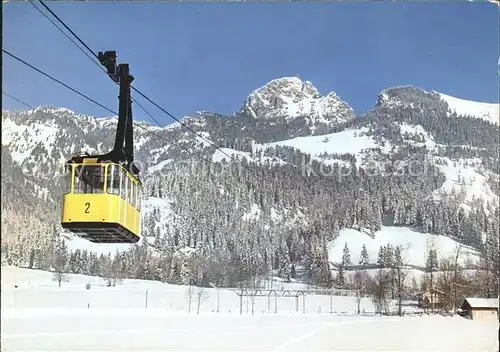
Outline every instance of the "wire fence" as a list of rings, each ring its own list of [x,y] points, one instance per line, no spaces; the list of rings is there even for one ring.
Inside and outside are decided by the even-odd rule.
[[[318,314],[371,315],[377,314],[377,310],[370,297],[359,297],[351,295],[305,294],[297,294],[297,290],[287,294],[282,291],[274,292],[262,292],[258,294],[246,293],[224,289],[175,286],[171,288],[131,288],[94,286],[88,289],[84,287],[60,287],[26,288],[16,288],[2,289],[2,298],[1,303],[2,309],[46,309],[57,310],[78,309],[131,310],[158,310],[168,312],[202,313],[247,314]],[[392,315],[397,313],[397,301],[390,301],[388,308],[384,313]],[[406,304],[403,308],[403,314],[418,314],[420,309]]]
[[[240,295],[231,290],[211,288],[201,288],[189,286],[183,287],[175,286],[170,289],[153,289],[110,287],[91,287],[91,289],[71,287],[64,288],[64,283],[62,287],[42,288],[11,288],[7,290],[2,290],[2,308],[17,309],[158,309],[167,311],[204,312],[210,312],[244,314],[297,313],[303,314],[320,313],[353,314],[374,312],[374,307],[370,298],[350,296],[340,296],[311,294],[301,295],[283,295],[281,291],[276,294],[254,295]]]

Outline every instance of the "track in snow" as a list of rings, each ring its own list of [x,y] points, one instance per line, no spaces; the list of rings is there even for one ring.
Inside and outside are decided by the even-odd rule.
[[[290,351],[351,351],[360,350],[413,351],[431,350],[436,351],[480,351],[491,352],[495,347],[496,325],[474,323],[458,317],[390,318],[351,316],[339,316],[326,314],[302,315],[289,314],[244,316],[225,314],[164,314],[160,311],[154,310],[138,314],[137,310],[124,311],[76,310],[68,310],[62,314],[36,314],[8,315],[2,318],[2,347],[4,351],[104,351],[157,351],[161,350],[190,351],[271,351],[275,352]],[[470,340],[456,338],[465,334],[478,337]]]

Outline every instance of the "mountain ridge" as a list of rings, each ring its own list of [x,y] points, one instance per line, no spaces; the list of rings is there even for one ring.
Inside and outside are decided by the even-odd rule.
[[[331,119],[318,122],[319,110],[302,110],[300,114],[284,115],[281,104],[274,113],[265,105],[246,104],[254,111],[264,108],[260,117],[250,116],[244,108],[232,117],[203,111],[182,120],[193,130],[230,153],[248,159],[237,163],[229,160],[211,145],[192,134],[178,123],[162,128],[143,123],[162,138],[158,138],[135,128],[136,159],[142,162],[145,181],[143,226],[145,239],[163,252],[177,251],[175,264],[154,260],[155,265],[168,265],[168,280],[188,280],[181,269],[190,261],[183,248],[190,248],[204,258],[227,266],[227,280],[237,280],[249,265],[257,272],[264,266],[270,266],[286,277],[291,275],[296,265],[304,265],[311,280],[331,281],[327,245],[337,237],[340,229],[357,227],[373,234],[388,220],[392,225],[419,227],[422,231],[455,237],[481,251],[486,250],[484,236],[498,229],[498,223],[487,215],[498,213],[498,190],[494,186],[498,176],[498,126],[487,121],[449,113],[447,103],[434,94],[412,87],[385,89],[386,98],[364,115],[352,118],[351,113],[335,94],[327,94],[337,103],[331,106]],[[94,148],[100,152],[110,150],[114,138],[116,117],[96,119],[54,107],[22,112],[2,111],[2,180],[2,204],[8,204],[10,218],[20,213],[48,222],[47,229],[16,229],[7,243],[20,251],[15,236],[22,232],[25,239],[30,238],[29,232],[45,232],[43,249],[55,245],[48,240],[55,231],[60,203],[61,180],[53,178],[69,155],[79,148]],[[288,102],[298,97],[319,108],[317,90],[308,82],[304,92],[293,79]],[[144,262],[152,258],[127,246]],[[14,229],[14,220],[2,216],[2,222]],[[411,167],[416,167],[419,174],[412,174]],[[177,144],[169,144],[165,140],[175,140]]]

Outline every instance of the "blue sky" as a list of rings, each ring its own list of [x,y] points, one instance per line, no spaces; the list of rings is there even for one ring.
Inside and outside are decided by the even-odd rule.
[[[333,90],[360,114],[372,107],[379,92],[385,88],[398,85],[412,85],[471,100],[498,103],[499,12],[496,4],[475,2],[409,3],[395,2],[263,3],[64,2],[46,1],[47,5],[57,14],[95,51],[116,50],[120,61],[128,63],[135,78],[134,85],[179,118],[203,110],[230,114],[239,109],[249,93],[274,78],[299,75],[301,79],[311,81],[323,95]],[[30,4],[24,3],[4,3],[3,48],[13,53],[112,108],[117,109],[117,86],[86,57]],[[31,104],[61,106],[89,115],[106,117],[109,113],[56,84],[3,54],[3,90]],[[147,104],[148,110],[164,124],[172,122],[169,117]],[[19,108],[20,104],[2,95],[4,108]],[[135,108],[134,119],[149,120],[140,109]]]

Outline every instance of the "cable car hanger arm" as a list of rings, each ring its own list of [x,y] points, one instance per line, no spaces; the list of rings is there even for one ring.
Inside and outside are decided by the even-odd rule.
[[[114,145],[113,149],[109,152],[105,154],[96,156],[100,161],[106,160],[125,165],[128,171],[137,176],[140,171],[134,164],[133,137],[133,120],[132,111],[131,84],[134,78],[130,73],[128,64],[116,64],[116,51],[107,51],[105,52],[99,52],[98,57],[101,63],[106,69],[109,76],[113,81],[119,84],[119,101],[118,122]]]

